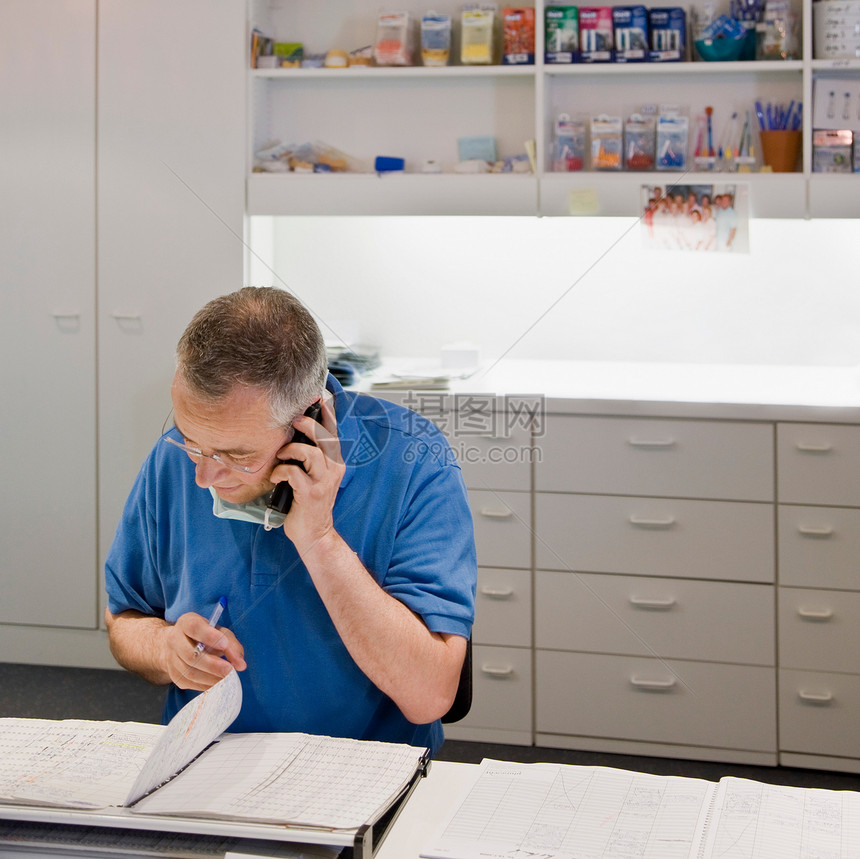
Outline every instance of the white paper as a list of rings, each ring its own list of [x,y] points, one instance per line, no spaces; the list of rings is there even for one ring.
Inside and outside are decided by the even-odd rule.
[[[642,857],[646,859],[688,859],[696,841],[701,819],[716,785],[705,780],[657,776],[607,768],[544,764],[518,764],[484,760],[478,779],[420,856],[434,859],[578,859],[582,857]]]
[[[164,726],[141,723],[100,722],[81,720],[51,720],[0,718],[0,799],[21,804],[40,804],[76,808],[99,808],[121,805],[128,790],[164,731]]]
[[[236,671],[232,670],[225,678],[187,703],[171,720],[165,728],[157,745],[152,749],[146,762],[125,799],[125,805],[130,805],[163,783],[185,766],[216,739],[237,717],[241,708],[242,698],[241,684]]]
[[[757,859],[783,859],[790,856],[799,859],[818,859],[823,856],[844,859],[860,859],[860,794],[852,791],[837,791],[766,784],[732,777],[726,777],[721,780],[703,853],[703,857],[753,856]]]
[[[133,810],[145,813],[289,823],[332,829],[354,829],[369,822],[401,792],[415,773],[424,750],[412,746],[301,734],[228,734],[189,768],[169,783],[137,804]]]

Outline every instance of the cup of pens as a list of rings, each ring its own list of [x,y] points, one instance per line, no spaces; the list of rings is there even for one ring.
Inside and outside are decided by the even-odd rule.
[[[802,135],[800,128],[802,117],[801,103],[792,102],[787,106],[768,103],[764,108],[760,102],[755,102],[756,112],[759,121],[762,156],[764,164],[774,172],[795,172],[801,151]]]
[[[800,130],[764,130],[760,132],[763,163],[775,172],[795,172],[800,152],[802,136]]]

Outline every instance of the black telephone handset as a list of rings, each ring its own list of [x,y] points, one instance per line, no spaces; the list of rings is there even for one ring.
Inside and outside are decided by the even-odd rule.
[[[273,526],[269,524],[269,513],[274,512],[285,515],[289,512],[293,501],[293,489],[289,482],[285,480],[276,484],[268,504],[265,519],[265,528],[270,531]],[[316,401],[303,413],[321,424],[321,401]],[[300,431],[296,429],[290,443],[295,442],[314,445],[313,441]],[[291,459],[282,462],[302,466],[299,460]]]

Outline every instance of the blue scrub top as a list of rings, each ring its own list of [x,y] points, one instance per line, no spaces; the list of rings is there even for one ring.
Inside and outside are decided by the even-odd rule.
[[[171,445],[158,443],[145,461],[130,493],[106,565],[106,585],[112,614],[131,609],[173,621],[189,610],[207,617],[222,594],[228,604],[219,624],[232,630],[243,646],[248,669],[240,673],[244,704],[230,731],[291,731],[407,743],[437,750],[443,738],[440,722],[416,726],[405,719],[395,704],[369,681],[348,654],[294,546],[281,529],[266,532],[261,525],[214,517],[210,492],[194,483],[194,462]],[[334,507],[334,526],[382,588],[420,616],[431,631],[470,636],[477,574],[472,520],[460,470],[444,436],[432,423],[399,405],[345,391],[331,375],[326,386],[334,394],[339,436],[346,469]],[[196,693],[170,686],[163,716],[167,722]]]

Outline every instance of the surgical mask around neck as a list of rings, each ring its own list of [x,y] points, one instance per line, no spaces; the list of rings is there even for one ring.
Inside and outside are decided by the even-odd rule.
[[[264,495],[250,502],[239,504],[235,504],[225,501],[219,497],[213,487],[208,487],[213,499],[213,514],[218,518],[242,521],[260,525],[264,525],[266,521],[267,504],[268,496]],[[269,510],[268,525],[275,527],[281,527],[286,519],[285,515]]]

